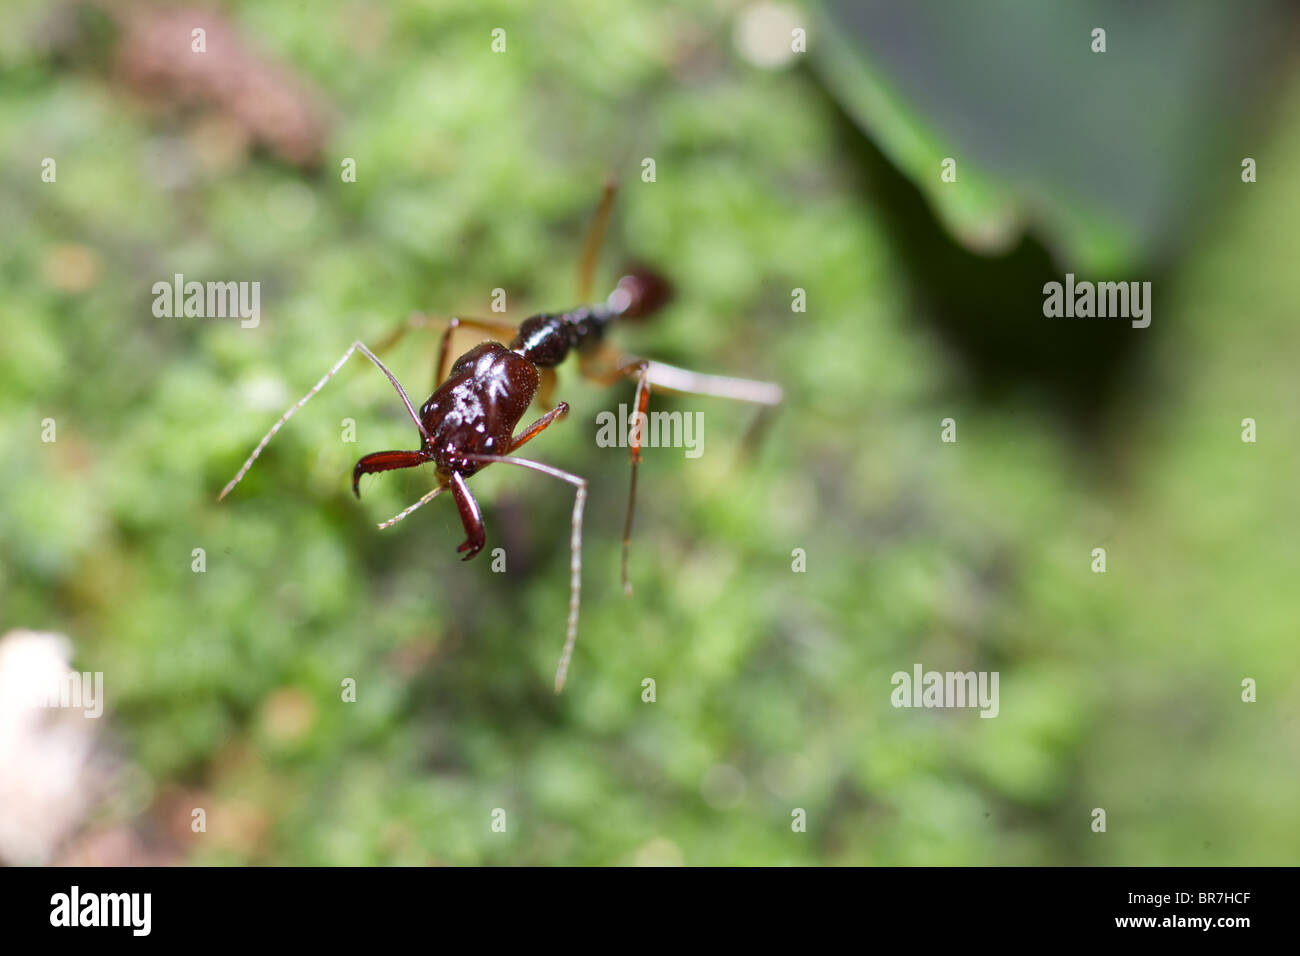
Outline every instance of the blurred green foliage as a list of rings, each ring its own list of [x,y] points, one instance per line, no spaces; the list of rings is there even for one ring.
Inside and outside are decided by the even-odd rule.
[[[63,63],[27,38],[50,10],[26,0],[5,10],[0,107],[0,315],[0,625],[62,630],[75,639],[77,668],[104,671],[113,744],[138,770],[122,797],[100,813],[146,824],[178,789],[210,808],[209,832],[185,847],[201,863],[1087,863],[1289,863],[1300,851],[1294,580],[1296,573],[1295,223],[1300,182],[1279,173],[1300,163],[1300,87],[1287,97],[1272,145],[1242,147],[1260,160],[1260,183],[1239,187],[1214,235],[1154,301],[1155,361],[1134,384],[1109,444],[1082,449],[1026,394],[988,407],[965,397],[958,363],[913,321],[885,231],[855,190],[824,95],[806,70],[762,71],[734,52],[735,4],[649,3],[231,3],[244,32],[320,91],[333,116],[321,171],[307,174],[264,154],[223,156],[201,116],[158,116],[86,63]],[[214,497],[271,421],[357,338],[376,341],[411,311],[487,313],[492,288],[507,289],[512,318],[573,303],[577,254],[604,175],[624,183],[600,276],[633,255],[670,273],[679,299],[658,321],[619,332],[627,346],[683,366],[781,381],[790,396],[754,460],[736,462],[750,411],[720,402],[656,396],[656,407],[705,411],[704,457],[652,449],[643,470],[630,599],[616,580],[627,453],[594,447],[595,413],[629,399],[631,387],[600,391],[565,367],[558,392],[574,413],[530,447],[532,456],[590,477],[583,614],[567,692],[550,693],[566,610],[569,489],[540,475],[495,468],[474,479],[494,547],[507,547],[508,573],[456,559],[460,522],[444,500],[382,534],[374,525],[424,493],[432,475],[405,471],[368,480],[358,505],[346,484],[359,454],[416,442],[386,381],[359,359],[303,410],[226,503]],[[1001,672],[1001,714],[893,709],[889,676],[912,666]],[[262,323],[153,317],[150,287],[173,275],[262,282]],[[436,337],[413,336],[389,356],[411,393],[427,394]],[[939,443],[940,419],[958,420],[958,444]],[[1259,703],[1240,702],[1242,677],[1259,680]],[[1240,419],[1259,421],[1259,443],[1240,442]],[[508,53],[490,53],[491,28],[507,29]],[[807,289],[808,313],[790,313],[791,288]],[[1108,810],[1108,833],[1089,832],[1093,807]],[[57,184],[39,180],[44,156],[57,157]],[[1108,573],[1088,570],[1097,546],[1108,549]],[[342,158],[356,158],[357,183],[339,181]],[[807,573],[791,573],[791,549],[807,550]],[[808,833],[790,831],[793,808],[808,811]],[[657,182],[639,180],[644,156],[656,158]],[[357,420],[357,444],[339,440],[345,417]],[[641,702],[643,678],[657,680],[657,703]],[[345,677],[357,680],[357,703],[340,702]],[[57,421],[58,442],[40,442],[45,417]],[[489,828],[496,807],[508,811],[505,835]],[[202,547],[208,570],[193,574],[191,550]]]

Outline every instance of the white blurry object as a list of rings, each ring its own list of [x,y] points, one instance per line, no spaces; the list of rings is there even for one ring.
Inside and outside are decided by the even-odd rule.
[[[99,789],[92,762],[100,721],[86,718],[81,708],[47,707],[37,705],[34,690],[60,686],[70,675],[71,643],[63,634],[15,629],[0,637],[0,862],[13,865],[39,865],[49,862],[63,841],[75,832],[96,800]]]
[[[759,2],[748,7],[740,13],[735,25],[734,42],[738,53],[748,62],[757,67],[775,69],[787,66],[796,54],[794,47],[794,29],[804,27],[798,10],[786,4],[770,2]]]

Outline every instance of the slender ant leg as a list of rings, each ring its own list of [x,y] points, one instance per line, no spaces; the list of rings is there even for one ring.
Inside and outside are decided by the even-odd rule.
[[[698,373],[654,361],[630,357],[615,358],[613,351],[603,348],[595,353],[580,355],[580,370],[584,376],[602,385],[611,385],[634,374],[638,379],[634,405],[637,424],[630,442],[631,474],[623,538],[622,577],[624,593],[630,595],[632,591],[629,572],[630,542],[636,498],[638,467],[645,435],[651,386],[673,392],[731,399],[764,406],[751,430],[751,435],[759,427],[770,407],[780,404],[783,397],[782,389],[775,384],[759,381]],[[607,365],[603,370],[598,366],[602,360]]]
[[[578,299],[581,303],[591,301],[595,267],[617,189],[615,180],[611,177],[606,181],[598,209],[585,239],[579,265]]]
[[[219,496],[218,501],[222,500],[241,480],[269,442],[288,420],[335,376],[355,351],[359,351],[384,373],[399,394],[406,409],[422,435],[428,440],[428,434],[414,407],[399,381],[377,356],[360,341],[356,340],[328,372],[296,403],[276,422],[258,444],[229,483],[225,486]]]
[[[557,380],[557,376],[553,368],[540,368],[539,373],[539,387],[535,399],[542,410],[548,411],[556,407],[553,398]]]
[[[783,401],[783,390],[776,384],[762,381],[695,372],[660,362],[617,353],[603,345],[596,353],[579,355],[580,370],[583,376],[599,385],[610,386],[639,371],[641,364],[647,365],[651,382],[658,389],[670,392],[728,399],[764,406],[777,406]]]
[[[740,441],[735,459],[738,464],[746,461],[754,455],[765,439],[767,431],[773,418],[774,405],[765,405],[760,407]]]
[[[433,327],[436,323],[423,313],[414,311],[403,324],[398,325],[395,330],[377,344],[373,350],[378,354],[382,354],[397,345],[411,329],[423,329]]]
[[[631,444],[631,474],[628,502],[624,526],[621,568],[623,590],[626,595],[632,594],[629,573],[630,538],[634,509],[638,469],[641,457],[641,444],[644,439],[644,415],[649,401],[650,385],[647,373],[648,363],[638,360],[619,367],[614,374],[616,380],[631,374],[639,374],[635,405],[638,411],[637,424]],[[578,299],[587,302],[591,297],[595,267],[616,193],[616,182],[611,178],[606,181],[599,207],[585,240],[579,266]]]
[[[630,542],[635,504],[638,471],[641,458],[641,446],[645,440],[648,421],[648,407],[650,395],[649,362],[643,362],[624,370],[624,374],[631,374],[634,370],[638,376],[635,403],[636,424],[630,443],[630,481],[622,544],[622,582],[625,595],[632,595],[629,571]]]
[[[556,420],[565,417],[570,409],[566,402],[561,402],[554,408],[548,412],[531,425],[522,433],[512,438],[508,451],[511,453],[531,440]]]

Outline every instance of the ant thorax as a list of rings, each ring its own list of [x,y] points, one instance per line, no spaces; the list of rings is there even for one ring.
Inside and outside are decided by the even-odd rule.
[[[510,347],[540,368],[550,368],[562,364],[572,349],[583,351],[598,343],[605,327],[617,315],[602,306],[584,306],[560,313],[544,313],[532,316],[522,322]]]

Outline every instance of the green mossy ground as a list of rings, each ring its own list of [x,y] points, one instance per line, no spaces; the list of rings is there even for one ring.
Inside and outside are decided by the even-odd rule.
[[[958,363],[910,316],[912,297],[890,260],[891,237],[856,190],[823,95],[805,71],[763,72],[735,57],[728,13],[687,3],[481,4],[455,15],[416,1],[384,5],[235,3],[245,30],[322,91],[335,116],[321,173],[311,176],[259,153],[211,166],[195,119],[160,118],[113,89],[99,70],[55,62],[21,39],[42,5],[17,3],[4,16],[0,205],[0,625],[64,631],[74,639],[76,668],[105,672],[108,735],[138,773],[102,817],[147,822],[176,788],[191,790],[225,822],[185,847],[195,862],[354,863],[1292,863],[1300,852],[1300,734],[1294,586],[1297,569],[1296,223],[1300,180],[1262,173],[1155,299],[1154,344],[1103,444],[1084,448],[1028,393],[981,405],[965,396]],[[558,392],[574,413],[530,446],[532,456],[590,477],[581,635],[565,695],[550,692],[566,607],[569,488],[538,475],[496,468],[475,479],[493,547],[507,548],[508,573],[456,559],[462,529],[446,500],[383,533],[374,527],[429,488],[430,473],[401,472],[367,480],[358,504],[346,484],[360,453],[415,445],[386,381],[358,359],[281,434],[228,502],[214,497],[276,414],[323,373],[354,337],[375,341],[411,311],[486,313],[492,288],[507,289],[512,318],[572,303],[579,246],[604,175],[624,182],[600,276],[629,256],[659,265],[679,289],[673,308],[619,340],[671,363],[782,382],[790,397],[754,460],[735,462],[750,413],[725,403],[664,398],[660,408],[705,410],[705,454],[647,453],[628,599],[617,575],[627,453],[594,447],[596,412],[629,400],[630,388],[599,390],[565,367]],[[889,676],[919,660],[929,669],[1000,671],[1001,715],[893,709]],[[262,281],[262,324],[153,317],[150,287],[173,275]],[[1300,97],[1289,96],[1260,170],[1298,168]],[[424,398],[436,341],[425,334],[392,351],[393,370]],[[160,186],[157,162],[193,164],[179,185]],[[508,54],[488,52],[492,27],[508,28]],[[940,419],[958,420],[958,444],[939,443]],[[58,183],[39,181],[43,156],[57,157]],[[791,288],[807,289],[808,312],[791,315]],[[1259,443],[1240,442],[1242,418],[1258,420]],[[1259,681],[1259,702],[1240,702],[1243,677]],[[342,158],[356,158],[358,182],[339,182]],[[1107,574],[1089,571],[1096,546],[1108,549]],[[639,181],[642,157],[656,158],[657,182]],[[1109,813],[1104,836],[1089,830],[1093,807]],[[808,833],[791,833],[793,808],[808,811]],[[491,832],[492,808],[507,809],[507,833]],[[357,703],[339,701],[344,677],[358,682]],[[45,417],[57,420],[57,443],[39,441]],[[793,548],[806,549],[807,573],[791,573]],[[641,702],[643,678],[657,680],[657,703]],[[357,421],[357,443],[339,440],[346,417]]]

